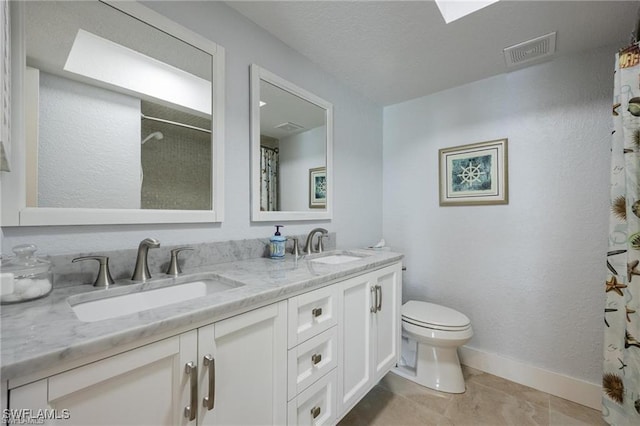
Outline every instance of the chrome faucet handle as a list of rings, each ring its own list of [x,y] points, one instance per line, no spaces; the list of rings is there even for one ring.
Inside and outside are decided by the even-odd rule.
[[[321,254],[324,250],[324,246],[323,241],[325,238],[329,238],[327,234],[320,234],[318,238],[317,252]]]
[[[146,238],[139,244],[136,262],[133,275],[131,279],[134,281],[146,281],[151,278],[151,275],[148,267],[148,263],[147,256],[149,248],[155,248],[160,247],[160,243],[158,240],[151,238]]]
[[[294,255],[295,259],[297,259],[300,257],[299,242],[298,238],[292,238],[293,242],[292,254]]]
[[[109,266],[109,257],[105,256],[83,256],[72,259],[72,263],[75,263],[79,261],[90,260],[95,260],[99,262],[99,267],[98,274],[94,283],[93,284],[94,287],[103,287],[107,288],[114,283],[114,281],[110,273]]]
[[[167,275],[177,276],[182,273],[182,271],[179,265],[178,256],[180,252],[190,250],[194,250],[193,247],[186,246],[184,247],[180,247],[170,250],[171,256],[170,264],[166,272]]]

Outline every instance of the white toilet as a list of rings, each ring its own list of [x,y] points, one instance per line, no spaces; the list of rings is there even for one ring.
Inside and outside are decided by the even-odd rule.
[[[465,315],[455,310],[432,303],[417,301],[409,301],[402,306],[402,354],[401,361],[393,371],[398,374],[423,386],[436,390],[451,393],[465,393],[465,384],[457,352],[457,348],[469,341],[473,334],[470,319]]]

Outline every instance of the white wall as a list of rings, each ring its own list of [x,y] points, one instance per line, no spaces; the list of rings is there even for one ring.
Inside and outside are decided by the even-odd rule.
[[[593,383],[601,383],[605,263],[607,245],[612,79],[615,48],[611,47],[523,69],[389,107],[384,109],[384,236],[389,244],[406,254],[405,299],[430,300],[460,310],[471,318],[475,334],[468,346]],[[509,204],[500,206],[438,207],[438,149],[500,138],[509,138]]]
[[[326,126],[322,126],[279,140],[280,199],[280,211],[307,211],[312,210],[309,206],[309,169],[326,166]]]
[[[36,243],[43,252],[55,254],[137,247],[139,241],[146,237],[156,237],[165,245],[248,238],[265,237],[273,234],[271,223],[250,223],[250,203],[249,64],[255,63],[334,104],[334,220],[328,221],[286,223],[283,235],[304,233],[319,225],[337,233],[339,247],[352,247],[368,245],[380,238],[382,226],[382,109],[340,83],[309,60],[274,38],[221,2],[146,2],[148,6],[225,47],[226,53],[225,221],[221,224],[204,224],[51,227],[3,228],[2,253],[10,253],[13,245],[28,242]]]
[[[140,208],[140,158],[141,112],[139,99],[113,92],[46,73],[40,71],[38,165],[38,207],[63,207]]]

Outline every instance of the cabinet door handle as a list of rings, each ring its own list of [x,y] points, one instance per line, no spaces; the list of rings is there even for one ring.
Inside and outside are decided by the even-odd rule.
[[[378,300],[378,294],[375,286],[372,286],[370,290],[372,294],[372,298],[373,302],[371,307],[370,310],[371,313],[375,313],[377,312]]]
[[[208,367],[208,379],[209,377],[208,386],[208,396],[203,397],[203,404],[209,411],[214,408],[215,392],[215,360],[211,354],[206,354],[203,361],[204,366]]]
[[[313,354],[311,358],[313,364],[316,365],[322,360],[322,355],[320,354]]]
[[[382,288],[380,285],[376,285],[377,295],[376,293],[377,305],[377,311],[381,311],[382,309]],[[378,295],[379,292],[379,297]]]
[[[313,419],[317,418],[320,414],[321,412],[321,408],[318,406],[314,406],[310,411]]]
[[[316,318],[322,315],[322,308],[315,308],[312,310],[312,314],[314,318]]]
[[[188,362],[185,366],[185,373],[189,375],[190,385],[190,406],[185,407],[184,414],[185,417],[192,421],[196,419],[197,409],[197,366],[192,362]]]

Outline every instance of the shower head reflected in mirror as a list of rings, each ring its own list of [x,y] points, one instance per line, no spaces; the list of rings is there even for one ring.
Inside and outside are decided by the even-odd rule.
[[[158,140],[162,140],[164,137],[163,133],[159,131],[157,131],[150,134],[145,138],[141,141],[141,145],[143,145],[148,141],[152,139]],[[142,164],[142,160],[141,158],[140,171],[140,183],[141,187],[140,189],[142,192],[142,184],[144,177],[143,169]]]
[[[141,145],[145,144],[145,143],[151,139],[160,140],[162,140],[164,136],[160,131],[155,131],[157,132],[154,132],[149,135],[141,141]]]

